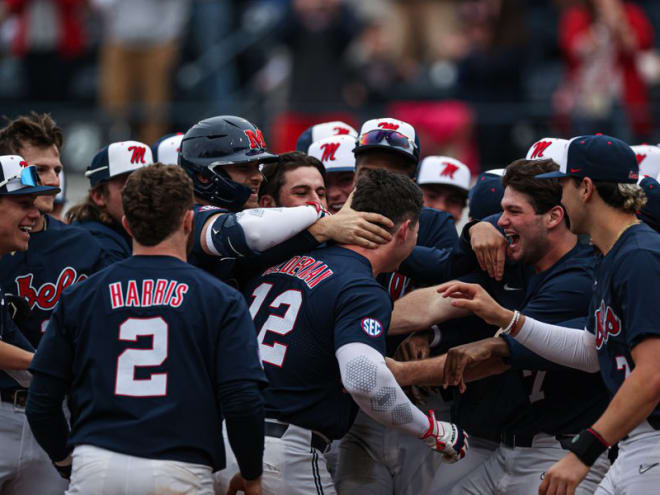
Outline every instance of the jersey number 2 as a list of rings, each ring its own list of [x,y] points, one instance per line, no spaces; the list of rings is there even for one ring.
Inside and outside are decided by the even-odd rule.
[[[302,304],[302,294],[300,290],[292,289],[283,292],[273,299],[268,308],[277,309],[284,305],[288,306],[287,310],[281,317],[271,313],[261,327],[258,334],[258,340],[262,362],[281,367],[285,360],[287,345],[274,341],[272,345],[263,343],[267,332],[272,332],[281,335],[285,335],[292,331]],[[273,286],[271,283],[264,282],[255,288],[252,294],[253,300],[249,308],[250,315],[254,320]]]
[[[135,397],[158,397],[167,395],[167,373],[152,373],[149,378],[141,379],[135,378],[136,367],[153,367],[162,365],[168,355],[168,325],[160,316],[151,318],[130,318],[120,325],[118,340],[136,342],[138,337],[152,337],[152,347],[139,349],[133,348],[126,349],[118,356],[115,385],[115,395]]]

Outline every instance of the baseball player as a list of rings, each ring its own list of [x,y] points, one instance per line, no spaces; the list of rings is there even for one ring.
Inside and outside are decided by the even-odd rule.
[[[355,171],[355,156],[353,152],[355,145],[355,137],[348,134],[332,136],[314,142],[310,145],[307,153],[321,161],[325,168],[326,195],[328,204],[328,210],[333,214],[338,212],[346,202],[354,187]]]
[[[634,152],[617,138],[602,136],[578,136],[569,142],[560,171],[541,175],[540,178],[559,177],[563,188],[562,202],[571,220],[571,230],[575,233],[588,233],[602,257],[597,268],[585,331],[550,325],[499,307],[479,286],[454,283],[442,287],[444,296],[456,299],[451,304],[471,310],[490,323],[501,327],[524,346],[553,362],[593,372],[599,369],[612,398],[603,415],[577,435],[568,447],[571,452],[547,471],[539,490],[539,494],[571,494],[589,471],[591,464],[611,445],[619,441],[619,456],[595,492],[597,495],[655,493],[660,482],[660,460],[658,424],[660,395],[660,366],[657,359],[660,348],[660,309],[657,304],[655,287],[660,279],[660,238],[651,228],[639,222],[634,212],[642,206],[644,197],[637,185],[638,167]],[[447,377],[449,383],[460,382],[458,370]]]
[[[417,175],[416,180],[424,195],[424,205],[429,208],[433,208],[448,212],[456,223],[460,220],[467,202],[468,193],[470,189],[471,174],[468,167],[457,159],[444,156],[428,156],[421,161]]]
[[[334,478],[339,493],[380,493],[390,491],[401,493],[415,493],[427,485],[433,473],[441,463],[439,459],[409,436],[385,427],[360,411],[348,435],[343,438],[338,447],[339,457]],[[406,122],[389,118],[380,118],[367,121],[362,126],[355,149],[357,181],[365,169],[383,169],[405,175],[412,180],[415,176],[420,155],[420,144],[414,128]],[[379,274],[378,281],[386,288],[393,302],[415,286],[427,285],[429,268],[440,258],[445,259],[458,238],[452,217],[448,213],[424,207],[420,216],[417,245],[396,272]],[[433,408],[437,417],[444,420],[449,420],[449,404],[437,394],[429,405]],[[397,337],[387,339],[388,354],[391,355],[403,339]]]
[[[352,137],[354,142],[358,135],[357,131],[353,127],[346,123],[341,121],[332,121],[313,125],[307,129],[298,137],[296,145],[296,151],[300,151],[308,154],[310,146],[315,142],[330,137],[346,135]]]
[[[38,195],[57,193],[57,188],[41,185],[35,166],[28,166],[22,156],[8,155],[0,157],[0,257],[15,251],[23,251],[27,249],[31,231],[40,214],[33,202]],[[13,322],[10,309],[5,299],[4,292],[0,286],[0,370],[26,370],[32,358],[32,347]],[[0,382],[3,387],[16,387],[16,383],[4,373],[0,373]],[[1,406],[3,418],[3,429],[12,418],[5,418],[7,405],[3,399]],[[2,475],[2,482],[6,481],[9,466],[4,463],[0,468]]]
[[[266,208],[275,207],[292,207],[305,205],[310,202],[322,205],[327,210],[325,175],[325,170],[321,162],[312,156],[295,151],[287,153],[279,154],[279,162],[265,164],[261,171],[264,178],[259,190],[259,205]]]
[[[174,165],[178,164],[178,155],[180,150],[181,142],[183,138],[183,133],[179,132],[173,134],[169,134],[162,137],[153,144],[151,148],[154,162],[157,162]]]
[[[85,230],[62,223],[47,214],[53,209],[54,195],[37,197],[34,204],[41,211],[31,231],[28,249],[4,256],[0,260],[0,284],[7,292],[26,300],[31,310],[26,319],[17,326],[36,349],[49,318],[64,289],[106,266],[107,260],[99,243]],[[4,479],[21,481],[29,478],[35,493],[62,493],[67,484],[52,467],[45,452],[37,445],[22,413],[27,393],[26,383],[17,384],[14,380],[0,383],[0,396],[4,404],[11,404],[11,408],[3,409],[7,416],[1,438],[0,463],[8,467]],[[41,182],[46,186],[59,187],[58,175],[62,168],[59,152],[62,142],[62,132],[49,115],[32,114],[11,120],[0,132],[0,154],[20,154],[28,164],[36,167]]]
[[[263,400],[259,388],[265,381],[258,355],[254,328],[242,295],[185,261],[193,222],[193,184],[179,167],[159,164],[133,173],[123,189],[124,225],[134,238],[134,256],[116,263],[65,292],[49,324],[43,341],[29,369],[34,375],[25,412],[36,437],[64,477],[72,476],[68,493],[133,494],[188,493],[213,494],[212,470],[225,467],[219,420],[222,410],[248,493],[259,493],[263,439]],[[67,393],[71,412],[71,432],[63,415],[62,402]]]
[[[258,165],[277,161],[277,156],[268,152],[261,131],[247,120],[232,116],[218,116],[200,122],[187,131],[182,140],[179,163],[193,180],[196,202],[195,209],[195,233],[189,262],[208,271],[223,280],[234,280],[239,272],[248,272],[285,260],[293,254],[305,252],[330,239],[340,242],[358,243],[366,247],[375,247],[378,243],[387,242],[392,238],[385,228],[391,228],[391,221],[380,215],[346,209],[337,215],[325,216],[319,205],[309,205],[292,208],[271,208],[241,211],[252,203],[256,205],[258,188],[262,180]],[[241,264],[241,270],[235,269],[238,260]]]
[[[264,457],[264,494],[330,494],[335,492],[322,455],[327,449],[329,442],[345,436],[359,408],[386,428],[400,431],[441,459],[455,461],[462,457],[467,446],[464,433],[453,425],[436,420],[433,411],[427,417],[407,399],[385,366],[385,334],[389,322],[391,303],[385,291],[373,277],[379,273],[394,270],[415,246],[418,219],[422,204],[422,193],[410,180],[400,175],[378,170],[368,170],[359,178],[352,202],[354,208],[361,211],[376,211],[390,218],[394,225],[392,241],[375,249],[367,249],[354,245],[336,245],[314,250],[268,269],[250,285],[245,293],[257,328],[261,354],[269,384],[264,393],[266,405],[266,441]],[[420,479],[411,479],[412,490],[421,491]]]
[[[90,188],[87,196],[83,202],[70,208],[67,214],[68,222],[89,231],[101,245],[109,261],[113,262],[130,257],[132,250],[132,240],[121,224],[123,213],[121,201],[121,191],[130,173],[153,162],[150,148],[145,144],[135,141],[124,141],[110,144],[96,153],[87,169],[85,176],[90,180]]]
[[[475,384],[459,397],[455,405],[455,421],[479,438],[474,442],[477,455],[486,454],[493,440],[500,446],[467,476],[457,477],[455,472],[441,469],[434,480],[433,490],[440,492],[457,483],[451,493],[527,494],[537,491],[543,472],[564,455],[563,444],[602,413],[607,401],[607,395],[599,376],[551,365],[520,346],[499,338],[480,339],[494,334],[495,328],[484,329],[476,322],[454,326],[451,321],[442,326],[443,345],[451,347],[465,344],[449,350],[448,359],[472,359],[477,356],[506,358],[512,370]],[[544,321],[557,323],[583,317],[588,308],[595,262],[592,249],[577,242],[577,237],[569,231],[561,203],[561,188],[558,182],[552,183],[533,178],[536,174],[556,170],[554,161],[519,160],[508,166],[503,181],[505,188],[502,204],[504,212],[496,221],[511,241],[507,253],[509,261],[501,283],[479,273],[463,279],[479,282],[502,306],[520,309]],[[585,494],[592,493],[610,466],[604,454],[578,492]],[[428,301],[412,300],[418,308],[434,307],[437,296],[432,289],[427,289]],[[429,383],[441,383],[443,366],[429,360],[424,365],[439,372]],[[441,316],[446,302],[440,301]],[[406,311],[401,304],[395,311]],[[454,311],[451,317],[463,316]]]

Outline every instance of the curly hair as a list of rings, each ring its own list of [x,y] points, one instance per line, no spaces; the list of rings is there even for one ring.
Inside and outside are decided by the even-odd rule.
[[[137,242],[144,246],[153,246],[160,243],[175,232],[180,226],[184,214],[193,207],[193,182],[184,170],[180,166],[157,163],[148,167],[140,168],[130,175],[122,192],[122,202],[125,216],[133,236]]]
[[[71,207],[66,214],[66,220],[69,224],[75,221],[82,222],[97,222],[112,227],[117,225],[117,223],[108,212],[106,207],[97,205],[93,200],[92,195],[92,191],[99,191],[104,197],[108,196],[108,183],[102,183],[90,190],[83,201]]]

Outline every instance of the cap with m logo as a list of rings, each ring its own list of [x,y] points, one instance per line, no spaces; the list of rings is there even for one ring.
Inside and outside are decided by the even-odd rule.
[[[353,144],[357,135],[357,131],[350,125],[342,121],[331,121],[317,124],[306,129],[298,138],[296,145],[296,150],[307,153],[312,143],[328,137],[343,135],[353,136]]]
[[[569,141],[565,139],[545,137],[535,142],[529,149],[526,156],[526,160],[540,160],[549,159],[553,160],[556,164],[560,165],[562,159],[565,153],[565,149]]]
[[[114,177],[124,174],[130,173],[138,169],[153,163],[152,151],[150,147],[143,143],[136,141],[125,141],[113,143],[105,147],[95,154],[84,175],[89,178],[91,187],[94,187],[100,183],[107,181]]]
[[[642,145],[630,146],[636,156],[639,168],[639,179],[640,181],[647,177],[656,178],[660,175],[660,148],[653,145],[644,144]]]
[[[328,173],[333,172],[354,172],[355,168],[355,157],[353,153],[353,149],[355,145],[355,137],[348,135],[337,135],[325,138],[315,142],[309,147],[308,154],[320,160]]]
[[[13,195],[52,195],[57,193],[60,189],[56,187],[46,186],[42,185],[35,166],[29,166],[26,160],[22,157],[18,155],[5,155],[0,157],[0,196]]]
[[[471,175],[468,167],[457,159],[445,156],[428,156],[421,161],[417,178],[418,185],[435,184],[443,184],[459,188],[467,193],[470,188]]]

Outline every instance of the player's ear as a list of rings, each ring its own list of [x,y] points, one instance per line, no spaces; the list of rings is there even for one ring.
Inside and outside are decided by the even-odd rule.
[[[592,197],[595,190],[595,185],[591,179],[585,176],[579,186],[580,196],[585,203],[589,201]]]
[[[132,233],[125,215],[123,215],[121,221],[122,225],[126,231],[132,238],[134,237]]]
[[[408,236],[412,235],[411,228],[411,220],[409,219],[400,223],[396,233],[396,237],[400,242],[405,243],[408,238]]]
[[[183,219],[184,233],[188,236],[193,230],[194,218],[194,214],[193,210],[188,210],[185,214]]]
[[[102,207],[106,207],[106,199],[103,187],[98,186],[90,190],[90,196],[93,202],[97,206]]]
[[[259,206],[265,208],[270,208],[275,207],[277,206],[274,198],[270,195],[267,194],[262,196],[259,200]]]
[[[560,224],[560,223],[564,221],[565,212],[563,208],[559,205],[552,207],[547,213],[546,218],[547,228],[553,228]]]

